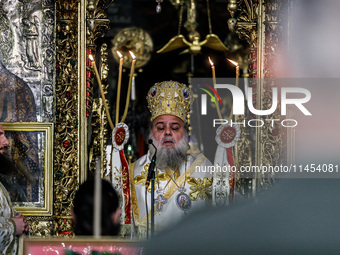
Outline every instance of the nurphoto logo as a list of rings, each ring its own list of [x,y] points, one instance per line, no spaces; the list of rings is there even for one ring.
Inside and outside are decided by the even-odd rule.
[[[280,87],[281,93],[279,94],[277,86],[272,88],[272,106],[268,109],[255,109],[253,102],[253,92],[251,87],[247,91],[246,100],[243,92],[238,86],[227,84],[216,84],[214,89],[210,86],[205,84],[215,95],[215,96],[207,90],[200,88],[210,96],[212,101],[217,104],[215,97],[217,98],[222,106],[222,102],[220,96],[224,92],[220,89],[228,89],[231,93],[233,101],[232,106],[232,115],[245,115],[245,102],[247,102],[248,109],[252,114],[262,116],[267,116],[275,112],[279,104],[279,95],[280,95],[280,102],[281,116],[287,116],[287,109],[289,105],[293,105],[298,109],[306,116],[313,116],[304,105],[311,100],[311,94],[308,89],[297,87]],[[229,121],[230,125],[235,124],[246,126],[247,123],[249,127],[262,127],[266,121],[270,122],[273,127],[275,122],[280,121],[281,125],[285,127],[295,127],[299,123],[294,119],[284,119],[284,120],[268,118],[269,119],[253,119],[246,121],[236,123],[231,120],[223,119],[213,119],[213,126],[227,124]],[[201,115],[207,115],[207,94],[201,94]],[[289,97],[289,95],[294,95],[300,95],[295,98]],[[215,89],[220,90],[219,95]]]

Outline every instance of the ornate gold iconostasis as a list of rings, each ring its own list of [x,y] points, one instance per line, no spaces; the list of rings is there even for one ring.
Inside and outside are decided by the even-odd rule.
[[[38,155],[44,159],[45,171],[50,171],[50,177],[45,183],[45,191],[51,191],[51,194],[45,193],[52,208],[40,215],[34,214],[18,205],[18,210],[25,213],[30,222],[30,232],[32,236],[62,236],[73,235],[70,211],[74,194],[80,184],[100,165],[103,177],[107,172],[106,147],[111,144],[111,129],[99,90],[98,82],[89,55],[93,55],[98,69],[112,120],[115,122],[119,60],[115,50],[121,51],[124,56],[124,61],[119,109],[119,120],[124,114],[128,97],[129,101],[125,123],[129,126],[130,138],[128,142],[130,150],[125,153],[128,160],[135,160],[146,152],[147,148],[143,138],[148,130],[146,100],[146,93],[153,84],[165,80],[176,80],[189,85],[192,78],[211,78],[211,68],[208,57],[214,61],[216,68],[216,77],[235,77],[235,68],[225,58],[236,60],[241,65],[240,77],[249,77],[249,86],[253,88],[253,94],[257,105],[264,109],[270,108],[271,101],[270,85],[258,82],[258,78],[268,78],[276,76],[271,60],[286,44],[281,39],[284,24],[280,23],[282,10],[288,8],[288,4],[280,0],[263,1],[259,0],[224,1],[186,0],[161,1],[161,13],[156,13],[157,1],[136,0],[123,1],[113,0],[84,0],[54,1],[43,0],[39,2],[41,17],[32,10],[27,16],[31,22],[40,20],[41,35],[23,37],[30,46],[39,43],[45,47],[43,53],[39,51],[41,62],[39,67],[34,57],[34,48],[26,54],[28,68],[23,70],[37,69],[42,70],[36,84],[42,84],[40,91],[35,85],[34,95],[39,103],[37,107],[41,114],[37,114],[37,119],[28,121],[50,124],[54,133],[53,139],[49,134],[50,126],[35,131],[44,133],[51,140],[41,143],[46,145],[53,144],[53,161],[42,153]],[[286,149],[289,145],[287,133],[281,128],[268,125],[260,129],[241,128],[241,137],[234,149],[235,165],[243,165],[278,164],[291,158]],[[259,176],[251,178],[238,177],[236,189],[245,196],[253,196],[257,191],[272,186],[272,179]],[[135,91],[127,97],[130,70],[132,59],[129,55],[129,50],[136,54],[136,65],[133,82]],[[55,37],[52,44],[43,36],[50,27],[42,21],[49,20],[52,12],[55,18]],[[47,64],[54,52],[55,68],[52,73]],[[204,139],[214,139],[215,134],[207,135],[197,141],[204,143]],[[238,121],[255,117],[248,114],[238,117]],[[213,152],[203,151],[213,161]],[[27,26],[25,22],[21,21],[19,26]],[[29,4],[21,8],[29,10]],[[231,104],[227,99],[226,105]]]

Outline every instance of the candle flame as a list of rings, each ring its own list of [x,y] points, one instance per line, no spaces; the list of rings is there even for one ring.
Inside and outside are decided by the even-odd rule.
[[[118,51],[116,51],[120,59],[124,58],[123,57],[123,55]]]
[[[213,68],[214,64],[211,59],[212,58],[208,57],[210,63]]]
[[[129,51],[130,54],[134,61],[136,58],[132,51]]]
[[[233,65],[238,66],[240,65],[236,62],[227,58],[227,60],[233,64]]]
[[[94,62],[94,59],[92,55],[90,53],[89,55],[89,59],[92,61],[90,62]]]

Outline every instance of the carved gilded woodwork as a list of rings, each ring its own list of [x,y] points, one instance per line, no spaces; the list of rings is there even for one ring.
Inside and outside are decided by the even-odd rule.
[[[91,1],[79,0],[63,1],[59,0],[56,4],[57,21],[56,40],[56,101],[54,173],[54,214],[53,234],[58,236],[73,235],[70,211],[75,192],[86,176],[88,166],[87,159],[87,118],[91,115],[93,98],[94,74],[87,54],[95,54],[96,47],[95,42],[97,38],[104,35],[108,28],[109,21],[106,17],[105,10],[112,1]],[[100,138],[98,152],[106,147],[106,140],[105,115],[98,106],[95,113],[100,113],[100,126],[96,126],[95,129],[104,128],[99,134]],[[107,67],[103,57],[101,70],[104,78]],[[101,157],[105,159],[105,154],[101,153]],[[105,56],[104,50],[101,54]]]
[[[105,33],[109,28],[109,19],[107,19],[107,16],[105,11],[112,1],[107,1],[109,2],[104,5],[103,5],[102,1],[89,0],[87,3],[86,10],[87,10],[86,14],[87,32],[86,41],[87,45],[95,45],[96,38],[103,37]]]
[[[119,57],[115,51],[119,51],[123,56],[123,67],[127,68],[131,68],[132,59],[130,56],[129,51],[132,51],[136,55],[136,60],[135,67],[140,68],[147,64],[151,57],[153,50],[153,42],[151,36],[143,29],[135,27],[130,27],[122,29],[118,32],[116,36],[112,40],[112,47],[111,49],[115,60],[119,64]]]
[[[80,117],[78,106],[79,89],[78,67],[79,50],[78,46],[79,38],[78,21],[79,23],[78,10],[80,1],[75,0],[71,1],[57,1],[56,6],[57,19],[56,22],[57,26],[56,37],[56,87],[55,89],[56,97],[55,136],[54,143],[55,154],[54,159],[54,198],[53,205],[54,215],[53,234],[58,236],[71,235],[71,226],[69,218],[71,217],[70,211],[74,194],[79,184],[79,150],[79,133]]]
[[[107,131],[108,124],[107,117],[104,106],[102,98],[98,98],[93,101],[92,117],[91,121],[92,129],[92,142],[89,155],[89,171],[94,172],[96,168],[96,164],[98,157],[100,160],[101,177],[103,178],[105,175],[107,167],[106,152],[108,129]],[[107,45],[103,44],[100,51],[101,53],[101,82],[103,86],[104,95],[107,93],[108,83],[108,64],[107,60],[108,52]]]
[[[263,22],[265,33],[265,37],[263,41],[264,54],[263,61],[263,75],[264,79],[261,97],[261,109],[268,109],[271,107],[273,99],[272,94],[272,87],[280,87],[279,81],[278,79],[274,79],[277,72],[275,62],[278,53],[283,50],[284,45],[283,34],[283,16],[282,18],[283,9],[287,7],[287,0],[286,2],[279,0],[273,0],[271,1],[266,1],[264,5],[265,9],[264,22]],[[286,145],[287,129],[278,124],[278,120],[273,126],[271,122],[265,122],[265,125],[260,129],[261,133],[260,132],[261,155],[261,159],[259,160],[259,164],[266,165],[270,165],[274,166],[286,163],[286,156],[287,147]],[[280,111],[279,105],[278,108],[274,113],[269,116],[262,116],[262,120],[269,119],[278,119],[282,120],[282,116],[279,115]],[[260,179],[260,184],[265,187],[270,186],[272,180],[268,179]]]
[[[92,110],[92,118],[91,122],[92,128],[92,141],[89,158],[89,172],[95,172],[97,158],[99,158],[103,177],[106,170],[106,162],[107,118],[103,103],[102,98],[96,99],[93,103],[93,87],[95,83],[94,80],[94,71],[92,68],[91,62],[87,58],[86,73],[87,71],[86,102],[86,116],[89,117]],[[105,10],[113,1],[97,1],[91,0],[87,2],[86,11],[86,46],[87,56],[91,54],[95,56],[97,47],[95,43],[96,39],[104,36],[109,29],[109,22]],[[107,93],[108,81],[107,82],[108,73],[107,54],[108,56],[107,45],[103,44],[100,51],[100,62],[96,64],[97,68],[99,67],[102,86],[105,94]]]
[[[29,231],[31,236],[44,237],[49,237],[53,236],[54,225],[52,220],[51,217],[46,217],[41,216],[37,217],[26,217],[27,219],[30,223],[29,227]]]
[[[106,14],[105,10],[112,1],[99,1],[91,0],[87,1],[86,12],[86,45],[87,57],[89,54],[96,55],[96,49],[97,47],[95,43],[96,39],[104,36],[109,29],[109,21]],[[87,76],[86,97],[86,115],[88,118],[91,114],[92,103],[93,97],[94,75],[90,61],[87,59],[87,65],[86,70],[88,74]],[[99,69],[103,70],[103,66]],[[97,67],[98,69],[98,63],[96,63]],[[103,85],[105,86],[105,82]]]
[[[272,87],[279,85],[269,80],[263,78],[271,78],[275,77],[275,66],[273,60],[283,45],[282,35],[283,31],[282,26],[282,16],[281,16],[283,5],[281,0],[266,1],[258,0],[245,0],[239,1],[233,0],[229,0],[228,8],[232,16],[228,23],[232,31],[233,27],[240,38],[247,41],[249,45],[249,64],[250,86],[253,90],[254,106],[258,109],[269,109],[272,104]],[[260,128],[256,128],[255,139],[252,139],[252,134],[250,128],[241,127],[242,135],[235,149],[235,153],[237,158],[236,163],[238,166],[243,165],[277,165],[285,162],[286,156],[286,139],[287,135],[283,128],[264,120],[266,119],[281,119],[276,112],[270,116],[242,116],[237,118],[237,122],[256,118],[264,121],[265,125]],[[237,184],[241,193],[254,194],[257,188],[266,188],[272,185],[273,179],[256,174],[250,178],[240,178]]]
[[[255,102],[258,95],[257,85],[258,69],[258,52],[259,54],[258,41],[259,26],[258,24],[262,14],[262,8],[261,7],[262,1],[254,0],[245,0],[243,1],[229,0],[228,9],[232,16],[228,21],[228,26],[230,30],[238,34],[239,38],[246,41],[249,45],[248,69],[249,77],[249,89],[253,89],[253,102]],[[256,164],[257,139],[254,141],[253,135],[254,131],[251,128],[244,125],[240,125],[241,132],[241,136],[235,147],[235,163],[237,167],[243,166],[251,166]],[[251,196],[256,190],[256,176],[243,175],[239,173],[236,176],[237,180],[236,185],[238,191],[242,194]],[[235,120],[238,123],[248,122],[249,119],[253,119],[254,116],[250,115],[243,115],[241,116],[237,116]]]
[[[106,166],[107,162],[106,157],[107,133],[107,119],[103,103],[102,98],[94,99],[93,106],[93,112],[92,121],[91,125],[93,126],[92,133],[93,144],[90,149],[89,162],[89,170],[93,172],[95,171],[98,158],[100,158],[100,162],[101,176],[103,178],[106,172]]]
[[[253,153],[253,149],[254,143],[252,140],[250,132],[251,132],[250,128],[240,125],[241,134],[239,139],[235,147],[235,164],[238,170],[240,166],[252,166],[254,162]],[[243,174],[237,171],[236,176],[236,186],[238,191],[243,195],[251,195],[252,193],[253,183],[255,176],[249,176],[249,174]],[[245,115],[241,115],[235,119],[235,123],[243,123],[243,122],[247,123],[248,119]]]

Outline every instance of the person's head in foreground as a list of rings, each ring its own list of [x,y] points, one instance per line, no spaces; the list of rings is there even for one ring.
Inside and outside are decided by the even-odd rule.
[[[93,221],[94,215],[94,187],[95,183],[93,179],[89,179],[82,184],[80,186],[76,193],[73,203],[74,205],[72,212],[74,227],[74,231],[75,235],[93,235],[94,233]],[[121,210],[119,206],[119,200],[118,196],[111,183],[105,180],[101,180],[102,190],[101,196],[102,200],[101,213],[101,235],[105,236],[109,236],[118,235],[120,228],[120,220]]]
[[[173,169],[185,161],[188,148],[188,129],[187,127],[191,104],[192,101],[189,89],[183,84],[173,81],[165,81],[163,82],[157,83],[149,90],[147,98],[148,103],[148,107],[151,113],[151,130],[149,135],[149,139],[152,139],[154,144],[157,149],[157,164],[160,169],[164,169],[166,166]],[[151,153],[155,152],[154,146],[149,146]]]
[[[0,154],[4,154],[6,152],[8,147],[9,147],[9,142],[6,136],[5,137],[5,132],[1,124],[0,125]]]
[[[5,132],[2,125],[0,123],[0,174],[7,175],[13,174],[15,170],[13,164],[13,163],[8,156],[8,151],[7,151],[9,147],[9,142],[5,134]]]

